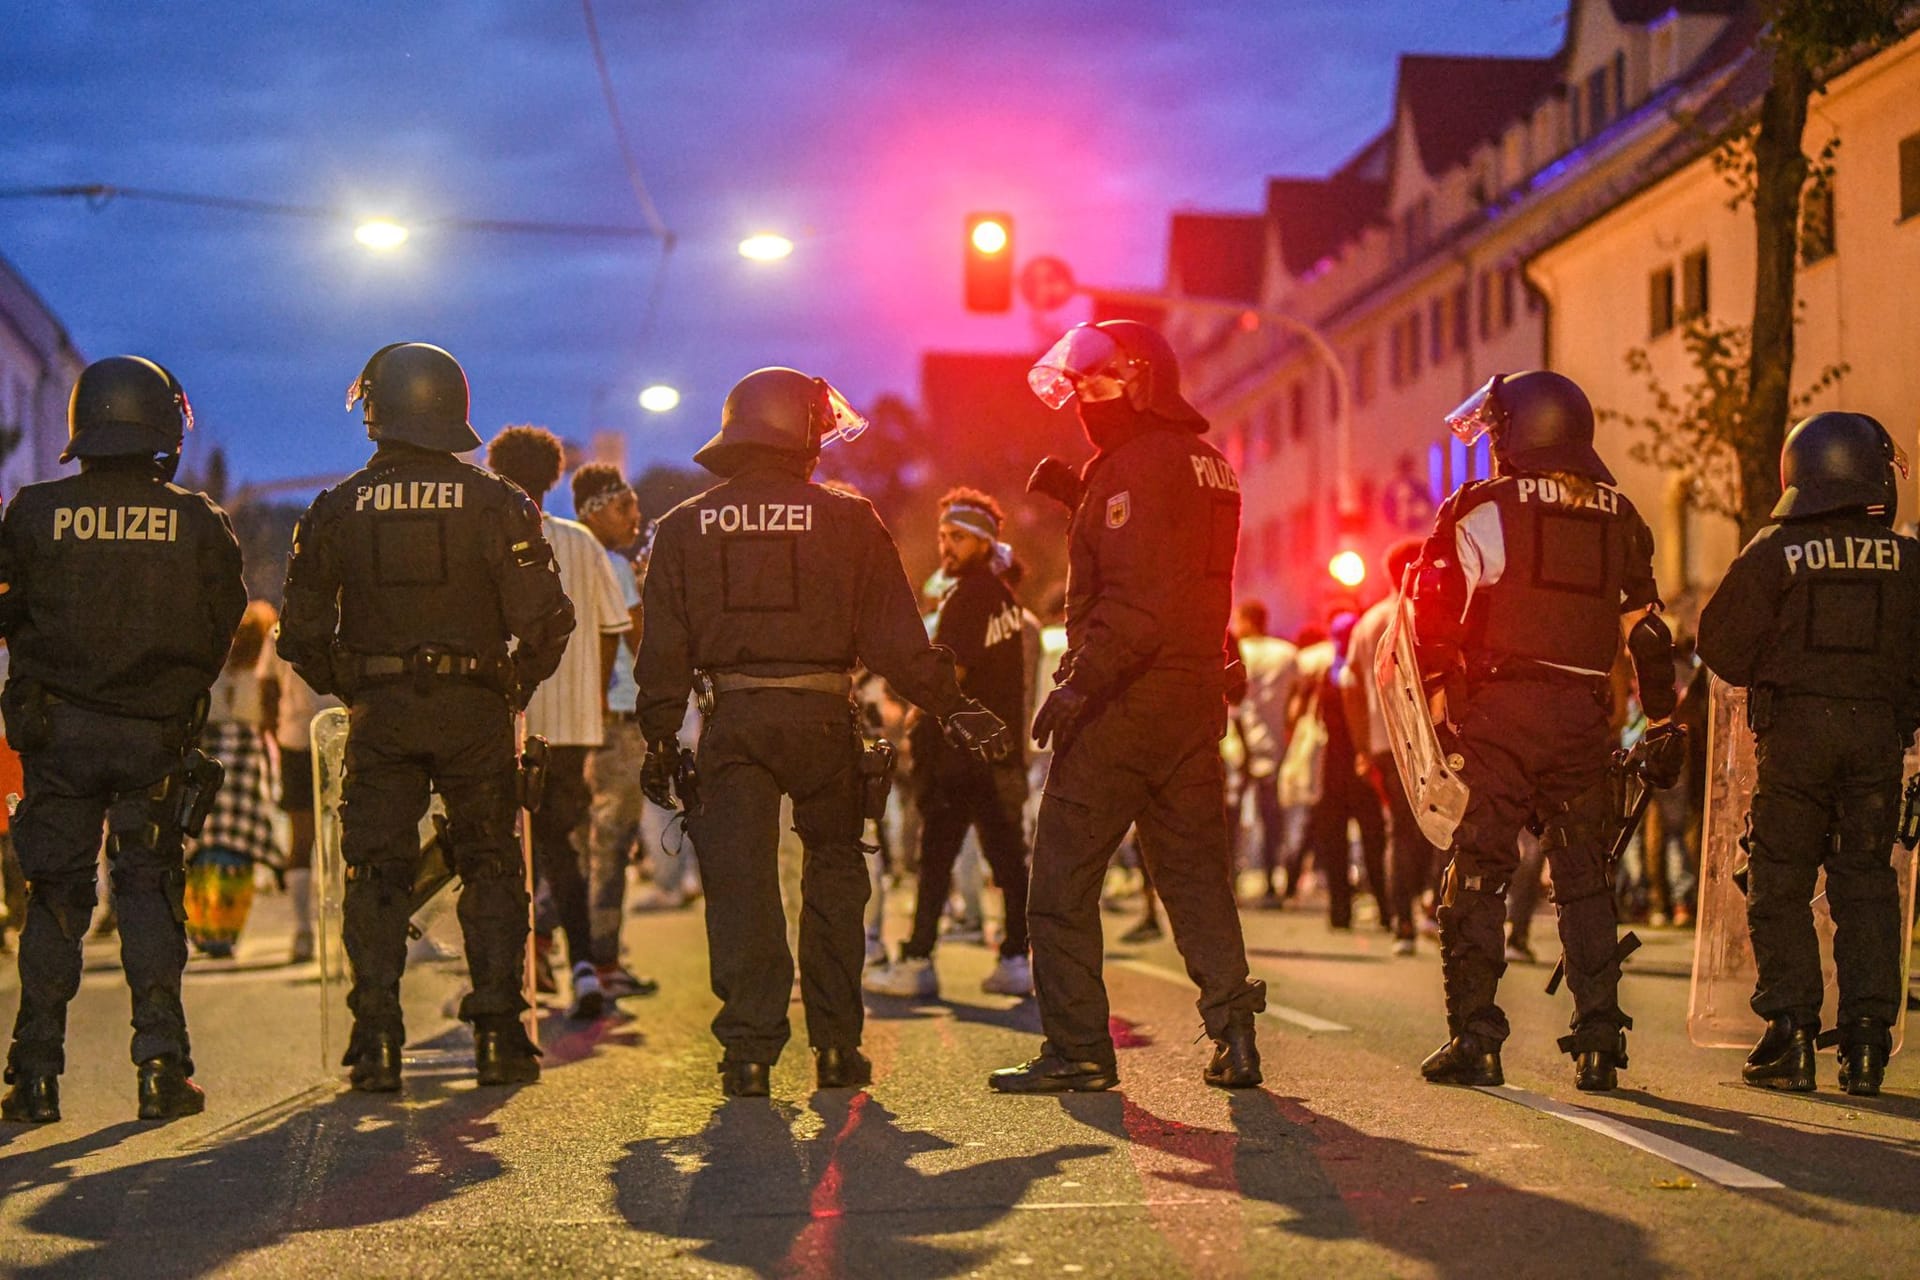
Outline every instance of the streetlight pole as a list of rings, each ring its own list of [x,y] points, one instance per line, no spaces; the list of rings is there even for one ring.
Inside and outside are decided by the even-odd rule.
[[[1329,371],[1335,390],[1335,419],[1334,424],[1336,505],[1341,516],[1350,516],[1358,510],[1352,475],[1352,389],[1349,374],[1325,334],[1314,326],[1288,313],[1224,299],[1197,298],[1079,285],[1073,292],[1099,302],[1166,308],[1177,307],[1208,314],[1240,318],[1253,317],[1257,323],[1271,322],[1305,340]],[[1235,417],[1246,407],[1278,391],[1288,375],[1278,374],[1260,381],[1225,403],[1223,417]]]

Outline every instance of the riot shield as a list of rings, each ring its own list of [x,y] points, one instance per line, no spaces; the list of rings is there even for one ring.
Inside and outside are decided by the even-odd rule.
[[[1762,1036],[1766,1024],[1749,1006],[1757,981],[1744,886],[1746,858],[1742,843],[1757,776],[1754,736],[1746,724],[1747,691],[1713,678],[1709,698],[1707,792],[1701,845],[1695,949],[1687,1033],[1695,1046],[1711,1048],[1750,1048]],[[1833,926],[1822,873],[1816,885],[1813,908],[1825,979],[1822,1025],[1834,1026],[1838,1002],[1837,976],[1832,959]],[[1889,853],[1898,875],[1903,920],[1911,920],[1915,888],[1915,854],[1896,842]],[[1905,1012],[1903,1006],[1892,1029],[1895,1052],[1902,1044]],[[1911,956],[1910,945],[1902,951],[1903,988]],[[1905,766],[1908,777],[1916,771],[1916,758],[1910,753]]]
[[[316,806],[314,873],[316,888],[316,945],[321,993],[321,1049],[323,1073],[337,1076],[352,1028],[347,999],[352,979],[342,937],[346,866],[343,855],[341,809],[349,712],[337,706],[317,713],[311,725]],[[422,855],[411,916],[409,960],[401,991],[411,1030],[419,1030],[429,1016],[452,1019],[465,988],[464,965],[453,967],[436,962],[463,959],[463,939],[453,907],[459,880],[442,872],[448,861],[444,844],[444,808],[436,794],[420,824]],[[410,1044],[402,1057],[407,1067],[419,1068],[471,1066],[471,1047],[467,1036],[443,1034]],[[538,1030],[530,962],[524,972],[530,1036]]]
[[[1458,771],[1463,764],[1457,756],[1450,757],[1439,741],[1415,656],[1410,603],[1404,591],[1397,595],[1394,614],[1378,646],[1374,677],[1394,759],[1416,820],[1425,838],[1438,848],[1447,849],[1467,807],[1469,791]]]

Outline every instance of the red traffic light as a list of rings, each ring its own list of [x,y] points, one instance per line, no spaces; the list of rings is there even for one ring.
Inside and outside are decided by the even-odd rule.
[[[1013,295],[1013,222],[1005,213],[971,213],[966,219],[964,299],[967,310],[979,312],[1005,312],[1011,308]]]

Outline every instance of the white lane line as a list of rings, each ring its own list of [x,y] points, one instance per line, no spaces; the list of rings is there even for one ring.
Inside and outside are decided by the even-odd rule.
[[[1309,1031],[1327,1033],[1350,1032],[1350,1027],[1289,1006],[1275,1004],[1270,1001],[1265,1010],[1266,1015]],[[1186,975],[1143,960],[1131,959],[1116,959],[1109,962],[1113,966],[1144,974],[1183,985],[1190,985]]]
[[[1781,1189],[1783,1184],[1766,1176],[1659,1135],[1636,1128],[1612,1116],[1577,1107],[1512,1086],[1482,1087],[1480,1091],[1564,1120],[1670,1162],[1722,1186],[1738,1189]]]

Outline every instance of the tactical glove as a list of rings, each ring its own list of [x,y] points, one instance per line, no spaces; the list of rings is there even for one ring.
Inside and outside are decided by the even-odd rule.
[[[1044,457],[1037,466],[1027,482],[1027,492],[1052,498],[1066,507],[1070,512],[1077,509],[1085,487],[1079,475],[1070,465],[1052,457]]]
[[[644,794],[649,801],[662,808],[671,810],[678,807],[674,798],[673,785],[679,760],[679,745],[677,740],[669,738],[649,742],[641,773],[641,785]]]
[[[1633,752],[1640,757],[1640,773],[1647,786],[1657,791],[1677,785],[1685,769],[1688,756],[1688,730],[1683,726],[1661,724],[1649,728]]]
[[[1061,684],[1054,689],[1036,714],[1032,729],[1032,735],[1037,745],[1045,750],[1051,742],[1055,751],[1063,750],[1077,731],[1088,704],[1088,698],[1069,684]]]
[[[1011,750],[1013,743],[1011,734],[1004,722],[977,702],[969,702],[960,710],[945,718],[941,725],[949,741],[990,763],[1005,758]]]

